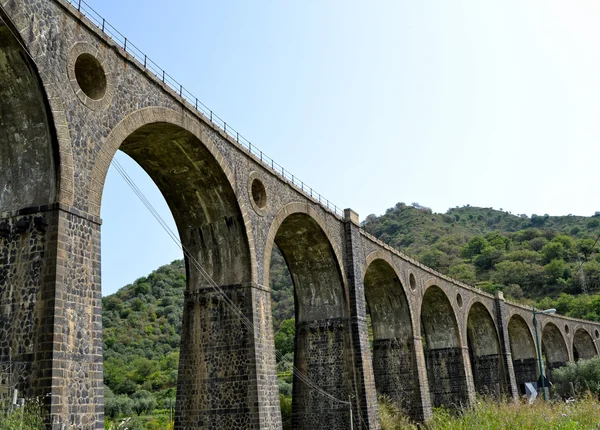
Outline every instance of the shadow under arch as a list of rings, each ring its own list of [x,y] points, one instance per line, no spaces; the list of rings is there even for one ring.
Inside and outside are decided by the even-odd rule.
[[[282,209],[271,225],[265,251],[265,283],[269,282],[268,267],[273,246],[277,245],[288,267],[294,287],[295,332],[294,366],[314,384],[337,399],[347,400],[352,392],[352,363],[351,342],[348,322],[349,308],[340,261],[322,223],[306,205],[290,204]],[[342,428],[350,428],[348,406],[320,393],[294,373],[293,384],[292,417],[292,428],[310,430]]]
[[[51,204],[58,200],[60,167],[60,154],[55,129],[48,98],[36,66],[26,52],[16,31],[0,9],[0,54],[3,58],[0,62],[0,123],[2,127],[0,134],[0,212],[10,211]]]
[[[380,258],[376,258],[369,263],[365,272],[364,280],[365,296],[373,330],[373,370],[377,392],[386,395],[399,405],[405,413],[412,417],[418,411],[421,395],[418,382],[415,376],[417,372],[412,319],[410,309],[404,288],[396,272],[390,263]]]
[[[575,332],[573,338],[573,357],[576,362],[583,359],[590,359],[596,357],[598,353],[594,344],[592,337],[588,331],[580,327]]]
[[[274,362],[270,356],[265,358],[258,344],[264,333],[253,333],[245,324],[238,312],[248,316],[255,328],[262,326],[253,323],[251,315],[268,313],[270,309],[268,294],[257,290],[254,281],[253,256],[250,250],[250,235],[228,171],[211,142],[180,114],[165,109],[149,108],[132,114],[115,127],[105,142],[95,166],[89,206],[98,210],[107,168],[118,148],[139,164],[159,188],[173,215],[181,241],[186,250],[185,259],[187,284],[185,294],[182,328],[175,423],[177,428],[194,428],[200,424],[208,426],[227,424],[228,428],[244,428],[248,423],[259,419],[258,402],[276,392],[276,381],[266,376],[275,374]],[[259,385],[260,379],[267,379],[266,383]],[[240,311],[234,310],[230,302]]]
[[[569,355],[567,345],[563,336],[558,327],[553,322],[547,322],[543,327],[542,331],[541,342],[542,352],[545,358],[547,365],[547,372],[550,377],[552,370],[566,365],[569,361]]]
[[[469,310],[467,321],[467,336],[469,348],[469,354],[474,381],[475,388],[478,393],[485,395],[493,394],[498,395],[502,392],[506,392],[506,374],[501,353],[500,345],[496,326],[487,308],[480,302],[474,302]]]
[[[469,402],[465,365],[461,345],[457,319],[449,299],[441,288],[436,285],[431,285],[426,290],[422,300],[421,313],[421,330],[423,334],[423,341],[432,405],[436,407],[443,405],[449,407],[459,407]]]
[[[524,384],[527,382],[536,382],[538,378],[538,369],[536,348],[534,339],[529,326],[523,317],[519,314],[515,314],[509,319],[508,331],[515,378],[520,395],[525,395],[525,388]]]

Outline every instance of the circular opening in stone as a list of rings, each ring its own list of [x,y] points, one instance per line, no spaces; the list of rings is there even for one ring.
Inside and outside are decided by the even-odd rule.
[[[597,330],[595,330],[595,334],[596,338],[600,338],[600,332]]]
[[[460,294],[457,294],[456,298],[458,306],[461,307],[463,306],[463,302],[462,297]]]
[[[265,187],[261,181],[257,179],[254,179],[251,186],[252,197],[256,205],[261,209],[265,207],[267,203],[267,199]]]
[[[570,330],[568,325],[565,325],[565,331],[568,335]]]
[[[95,57],[90,54],[84,53],[77,58],[75,64],[75,76],[78,84],[82,91],[90,98],[94,100],[99,100],[103,98],[105,94],[107,85],[106,75],[100,63]]]
[[[416,281],[415,276],[411,273],[410,272],[409,279],[409,283],[412,290],[415,290],[416,288]]]

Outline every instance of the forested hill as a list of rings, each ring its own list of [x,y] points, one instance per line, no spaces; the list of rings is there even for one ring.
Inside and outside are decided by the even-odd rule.
[[[600,296],[594,295],[600,292],[600,211],[590,217],[574,216],[516,215],[500,210],[467,206],[450,209],[444,214],[432,213],[431,209],[415,203],[409,205],[399,203],[381,216],[369,215],[362,224],[365,230],[394,247],[414,256],[424,264],[452,277],[490,292],[502,289],[508,298],[523,302],[543,301],[542,305],[554,305],[561,313],[576,317],[600,320]]]

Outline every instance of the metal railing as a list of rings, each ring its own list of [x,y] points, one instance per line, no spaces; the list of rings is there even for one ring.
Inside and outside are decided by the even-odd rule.
[[[321,195],[259,149],[199,100],[163,69],[160,67],[89,5],[83,0],[66,0],[103,33],[107,36],[128,55],[130,60],[134,61],[147,72],[151,73],[176,95],[180,97],[190,108],[194,109],[216,128],[224,132],[226,136],[244,149],[263,165],[292,185],[308,197],[327,209],[338,217],[343,219],[343,210]]]

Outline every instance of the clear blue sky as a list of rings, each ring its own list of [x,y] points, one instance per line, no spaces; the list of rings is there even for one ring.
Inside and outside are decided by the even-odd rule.
[[[223,118],[274,159],[339,206],[355,208],[363,220],[370,213],[380,214],[397,202],[418,202],[438,212],[466,204],[498,208],[516,213],[591,215],[600,208],[597,190],[600,129],[600,3],[593,1],[419,1],[397,0],[368,2],[350,1],[242,1],[86,0],[132,41]],[[107,294],[181,255],[112,168],[103,196],[103,294]],[[158,190],[136,164],[119,154],[129,173],[167,217],[171,217]]]

